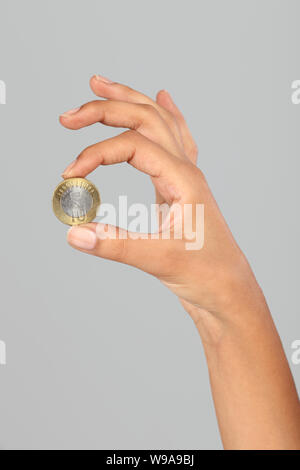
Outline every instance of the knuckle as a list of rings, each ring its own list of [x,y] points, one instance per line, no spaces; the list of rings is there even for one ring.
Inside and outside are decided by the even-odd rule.
[[[77,159],[79,161],[87,159],[93,154],[94,154],[94,145],[90,145],[83,150],[81,152],[78,156]]]
[[[86,104],[92,107],[95,107],[99,105],[100,102],[101,104],[101,101],[99,100],[93,100],[88,103]]]
[[[122,134],[125,141],[129,142],[133,142],[137,143],[141,140],[142,136],[141,135],[137,130],[129,129]]]
[[[152,118],[156,118],[161,116],[160,115],[158,111],[153,105],[149,104],[143,104],[141,105],[144,110],[146,114]]]
[[[99,105],[100,100],[93,100],[83,105],[83,109],[91,111],[95,111]]]
[[[95,100],[91,102],[90,102],[88,107],[89,113],[92,116],[98,121],[101,122],[105,122],[106,120],[106,112],[108,104],[107,105],[108,101],[102,100]]]
[[[134,89],[126,85],[123,85],[119,84],[120,90],[123,93],[131,100],[134,101],[135,96],[136,98],[136,93],[137,93]]]
[[[123,138],[128,140],[135,139],[138,137],[138,133],[137,131],[133,129],[128,129],[130,130],[127,130],[122,134]]]

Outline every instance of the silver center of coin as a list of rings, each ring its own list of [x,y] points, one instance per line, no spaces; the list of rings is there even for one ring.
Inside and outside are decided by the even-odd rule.
[[[93,199],[90,193],[85,189],[79,186],[75,186],[67,189],[64,193],[61,198],[61,206],[64,212],[68,215],[73,218],[77,218],[84,217],[89,211],[92,207],[93,203]]]

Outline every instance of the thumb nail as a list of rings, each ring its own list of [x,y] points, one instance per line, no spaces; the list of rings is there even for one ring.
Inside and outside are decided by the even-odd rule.
[[[67,240],[69,244],[76,248],[81,249],[88,250],[92,250],[96,247],[97,238],[96,234],[92,230],[82,227],[74,226],[69,229],[67,236]]]

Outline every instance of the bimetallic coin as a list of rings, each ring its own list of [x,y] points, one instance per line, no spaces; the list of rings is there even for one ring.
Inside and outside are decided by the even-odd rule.
[[[100,204],[100,196],[96,187],[89,181],[83,178],[68,178],[61,182],[56,188],[53,195],[53,210],[57,218],[62,222],[68,225],[77,225],[91,222],[96,216],[98,208]]]

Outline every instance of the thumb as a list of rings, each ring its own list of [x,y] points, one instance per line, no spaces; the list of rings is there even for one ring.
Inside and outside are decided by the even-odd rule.
[[[92,223],[83,225],[70,227],[67,236],[67,240],[70,245],[80,251],[94,255],[103,258],[112,260],[131,265],[151,274],[155,275],[159,275],[161,261],[164,257],[162,250],[166,240],[152,239],[153,234],[130,232],[115,226],[107,224],[95,223]]]

